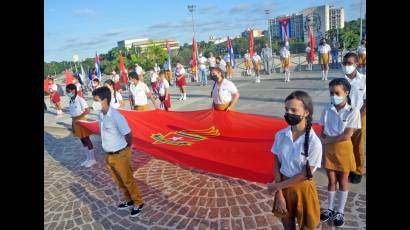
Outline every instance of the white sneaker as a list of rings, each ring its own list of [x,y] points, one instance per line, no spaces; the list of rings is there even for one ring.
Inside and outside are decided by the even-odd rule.
[[[97,163],[96,160],[91,160],[87,162],[88,163],[84,165],[86,168],[87,166],[87,168],[92,166],[96,164]]]
[[[81,166],[85,166],[89,161],[90,160],[86,160],[79,165]]]

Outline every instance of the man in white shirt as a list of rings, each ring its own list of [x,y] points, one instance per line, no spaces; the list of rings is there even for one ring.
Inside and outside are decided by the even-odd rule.
[[[131,148],[132,144],[132,135],[131,130],[124,116],[115,109],[110,107],[111,93],[110,89],[106,87],[101,87],[93,91],[93,108],[99,115],[99,123],[101,140],[103,149],[107,154],[105,161],[114,181],[119,187],[126,200],[118,205],[118,209],[127,209],[131,208],[131,217],[138,216],[142,211],[144,204],[141,194],[135,181],[133,175],[133,171],[131,166],[132,162],[132,152]]]
[[[200,81],[202,86],[206,86],[207,84],[206,67],[205,62],[206,64],[207,60],[200,52],[198,61],[199,63],[199,67]]]
[[[352,141],[356,165],[356,171],[351,173],[349,176],[350,182],[356,184],[361,182],[362,175],[364,174],[364,166],[365,158],[364,153],[365,151],[364,144],[366,140],[366,75],[361,74],[357,69],[358,65],[358,55],[355,53],[349,53],[344,56],[342,66],[345,76],[344,76],[349,82],[351,86],[351,91],[349,95],[351,99],[351,106],[359,110],[360,110],[361,118],[361,129],[356,130],[351,139]]]
[[[224,74],[226,74],[226,64],[224,60],[219,56],[216,58],[217,67],[219,67],[223,72],[224,70]]]

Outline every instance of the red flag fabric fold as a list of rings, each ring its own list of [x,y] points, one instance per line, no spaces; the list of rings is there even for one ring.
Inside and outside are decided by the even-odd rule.
[[[253,34],[253,30],[250,30],[249,39],[250,37],[249,44],[249,52],[251,57],[253,57],[254,53],[254,43]]]
[[[227,176],[263,183],[273,182],[274,178],[274,156],[271,151],[272,146],[276,132],[287,126],[286,122],[282,119],[268,117],[237,112],[216,111],[212,109],[196,111],[180,112],[168,112],[161,110],[155,110],[142,112],[118,109],[118,111],[125,117],[132,131],[133,141],[133,148],[159,158],[185,167],[198,169]],[[81,122],[78,123],[95,134],[100,134],[98,122]],[[321,127],[315,123],[312,128],[319,134]]]
[[[120,50],[120,58],[119,62],[120,60],[119,66],[122,76],[122,80],[124,85],[126,85],[127,81],[127,75],[125,69],[123,58]]]
[[[66,74],[65,72],[66,76],[66,86],[72,83],[73,79],[73,76],[70,70],[68,69],[66,69]]]
[[[195,37],[193,37],[192,42],[192,61],[191,66],[192,72],[196,72],[196,65],[197,67],[196,58],[197,60],[196,53],[196,48],[197,50],[196,44]]]
[[[311,47],[310,52],[311,59],[313,62],[314,58],[314,39],[313,32],[311,27],[309,27],[310,44],[310,49]]]

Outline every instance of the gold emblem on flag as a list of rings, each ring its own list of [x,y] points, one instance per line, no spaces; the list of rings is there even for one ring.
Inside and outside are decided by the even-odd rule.
[[[219,129],[218,129],[213,126],[209,128],[204,130],[185,130],[170,132],[164,135],[160,133],[153,134],[152,133],[151,138],[155,140],[152,144],[167,144],[181,146],[190,146],[195,142],[205,140],[211,137],[215,137],[220,135]]]

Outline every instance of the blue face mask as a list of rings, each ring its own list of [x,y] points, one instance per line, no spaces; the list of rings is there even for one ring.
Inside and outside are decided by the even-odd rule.
[[[70,98],[74,97],[74,94],[70,92],[69,91],[66,95]]]
[[[339,105],[345,101],[345,97],[341,96],[333,95],[335,96],[331,96],[331,103],[334,105]]]

